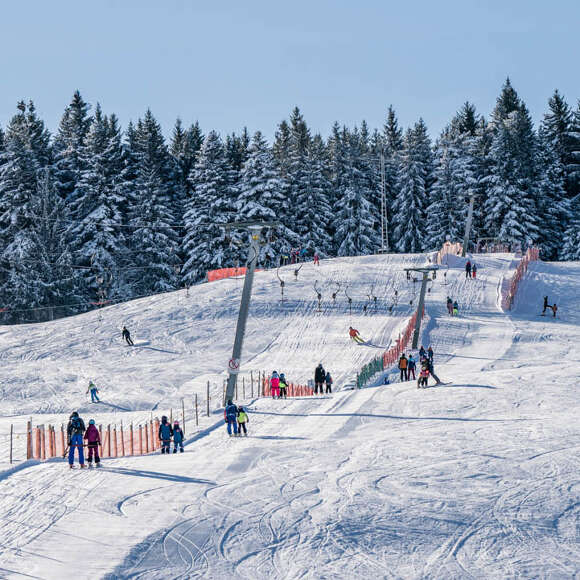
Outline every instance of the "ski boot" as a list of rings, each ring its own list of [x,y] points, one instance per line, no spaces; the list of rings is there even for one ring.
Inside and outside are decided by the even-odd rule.
[[[180,447],[180,452],[183,453],[184,452],[184,448],[182,447]]]
[[[80,464],[80,468],[83,469],[87,467],[85,464]]]
[[[177,453],[177,448],[174,448],[173,452],[174,454]]]

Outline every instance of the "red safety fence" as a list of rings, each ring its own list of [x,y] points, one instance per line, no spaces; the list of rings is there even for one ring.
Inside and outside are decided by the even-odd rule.
[[[287,389],[286,393],[287,397],[296,397],[311,396],[315,393],[312,387],[301,385],[296,385],[293,383],[289,383]],[[262,379],[262,386],[261,395],[264,397],[272,397],[270,381],[271,376],[264,376]]]
[[[524,256],[519,263],[508,285],[502,288],[502,301],[501,305],[503,310],[509,310],[512,308],[518,288],[519,283],[527,271],[529,263],[533,261],[539,260],[539,248],[529,248]]]
[[[407,348],[414,331],[417,313],[415,312],[408,322],[404,332],[400,338],[396,340],[396,344],[383,354],[383,364],[384,368],[396,363],[401,355]],[[423,310],[423,316],[424,314],[424,308]]]
[[[127,426],[108,425],[104,427],[99,425],[101,443],[99,447],[100,456],[105,458],[144,455],[156,451],[161,447],[158,435],[159,427],[159,419],[153,419],[143,425],[135,426],[131,425]],[[43,460],[56,457],[64,457],[68,450],[66,429],[62,424],[59,430],[52,425],[42,425],[34,427],[28,421],[27,430],[27,459],[34,459]]]
[[[207,271],[207,278],[209,282],[227,278],[240,276],[244,276],[246,272],[246,267],[238,267],[234,268],[225,268]],[[258,268],[254,271],[260,271]]]

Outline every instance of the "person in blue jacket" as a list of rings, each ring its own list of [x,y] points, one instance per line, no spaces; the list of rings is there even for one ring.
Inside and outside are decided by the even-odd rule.
[[[162,444],[161,451],[162,454],[170,454],[171,439],[173,435],[173,431],[171,426],[166,416],[163,416],[159,429],[159,438]]]
[[[71,414],[67,428],[67,434],[69,449],[69,456],[68,454],[69,465],[72,470],[74,463],[75,449],[78,450],[79,461],[81,469],[85,467],[84,460],[83,437],[85,430],[85,426],[84,422],[76,410]]]
[[[224,419],[227,425],[227,429],[229,436],[232,436],[232,427],[233,429],[233,434],[237,436],[238,432],[237,423],[237,418],[238,410],[236,405],[234,405],[231,399],[228,401],[224,411]]]
[[[176,419],[173,426],[173,436],[174,446],[173,453],[177,453],[178,446],[180,448],[180,452],[184,452],[184,447],[183,443],[184,439],[184,431],[180,426],[178,421]]]

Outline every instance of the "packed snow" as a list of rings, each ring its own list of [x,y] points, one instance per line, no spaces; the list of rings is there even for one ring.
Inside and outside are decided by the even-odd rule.
[[[30,462],[8,469],[5,447],[0,452],[0,519],[4,531],[0,549],[0,573],[3,578],[295,578],[416,578],[577,577],[580,570],[580,430],[578,426],[578,348],[580,316],[575,308],[580,276],[579,263],[533,263],[520,287],[512,313],[500,311],[501,288],[518,262],[512,254],[475,255],[479,277],[466,280],[461,259],[452,257],[429,288],[422,340],[434,347],[436,372],[446,385],[419,391],[414,382],[398,382],[394,369],[387,373],[392,382],[352,390],[357,370],[383,350],[349,343],[348,326],[357,327],[363,337],[385,347],[396,338],[416,306],[419,284],[406,279],[404,268],[430,264],[432,255],[371,256],[323,261],[320,267],[305,263],[295,280],[294,266],[257,273],[242,362],[243,371],[284,371],[291,379],[305,384],[320,361],[333,374],[337,391],[324,397],[277,400],[247,398],[250,420],[248,438],[228,438],[220,411],[224,370],[231,352],[242,279],[228,279],[49,323],[0,329],[1,435],[14,423],[21,432],[28,415],[36,422],[66,422],[71,409],[102,422],[137,422],[179,408],[184,397],[190,418],[192,396],[205,397],[205,384],[210,380],[213,412],[196,427],[186,426],[187,442],[185,454],[106,459],[100,471],[70,471],[63,461]],[[89,405],[85,393],[90,378],[100,386],[103,405]],[[558,317],[539,316],[545,294],[559,306]],[[136,347],[123,346],[119,330],[125,323],[132,332]],[[447,316],[445,297],[459,300],[459,317]],[[285,280],[285,301],[281,302],[279,277]],[[324,295],[319,313],[315,287]],[[346,295],[353,298],[351,315]]]

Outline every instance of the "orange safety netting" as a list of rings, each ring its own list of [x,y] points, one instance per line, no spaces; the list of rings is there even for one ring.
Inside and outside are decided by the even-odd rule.
[[[209,282],[213,281],[227,278],[240,276],[244,276],[246,272],[246,267],[238,267],[234,268],[225,268],[207,271],[207,278]],[[258,268],[254,271],[260,271]]]

